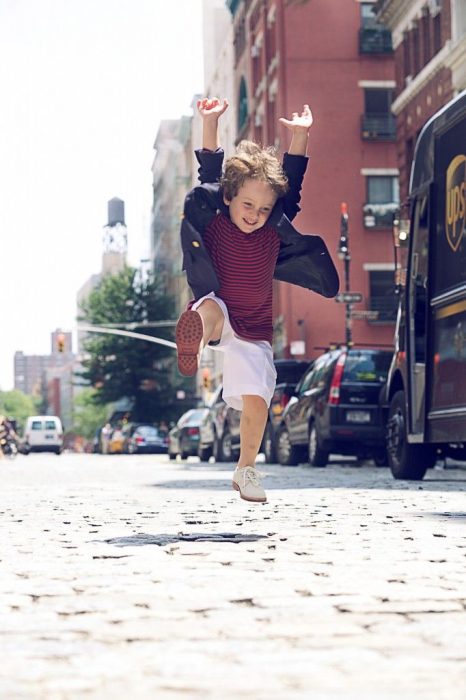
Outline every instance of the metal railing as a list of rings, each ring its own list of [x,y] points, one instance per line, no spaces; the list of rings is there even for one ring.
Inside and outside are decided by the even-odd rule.
[[[361,118],[361,137],[365,140],[390,141],[394,141],[396,136],[396,124],[394,116],[388,112],[383,114],[363,114]]]
[[[362,27],[359,31],[359,50],[361,54],[372,54],[391,53],[393,52],[392,37],[390,30],[382,26],[373,26],[371,27]]]

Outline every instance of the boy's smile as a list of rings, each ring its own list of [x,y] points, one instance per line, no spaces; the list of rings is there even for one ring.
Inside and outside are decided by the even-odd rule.
[[[237,194],[229,201],[224,196],[224,201],[229,207],[230,218],[235,225],[244,233],[251,233],[260,228],[264,225],[269,217],[277,199],[277,195],[269,184],[260,180],[251,179],[247,179],[239,189]]]

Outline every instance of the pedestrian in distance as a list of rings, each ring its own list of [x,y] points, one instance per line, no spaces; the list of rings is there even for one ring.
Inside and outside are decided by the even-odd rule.
[[[274,150],[249,141],[241,141],[234,155],[227,160],[222,172],[224,153],[218,142],[218,121],[228,107],[227,100],[203,98],[196,103],[203,125],[202,148],[195,152],[198,160],[200,185],[191,190],[186,197],[181,232],[183,266],[194,297],[178,320],[176,334],[179,372],[187,377],[197,373],[202,348],[209,344],[224,353],[223,382],[223,398],[227,404],[241,411],[240,428],[240,456],[232,478],[232,485],[244,500],[264,503],[267,499],[255,462],[261,443],[276,379],[272,348],[273,332],[272,304],[273,278],[308,288],[328,298],[338,293],[338,276],[324,241],[318,236],[301,234],[290,223],[299,211],[300,191],[308,161],[307,152],[309,131],[314,121],[309,106],[305,104],[301,113],[294,112],[291,119],[281,118],[280,122],[291,132],[291,143],[281,165]]]

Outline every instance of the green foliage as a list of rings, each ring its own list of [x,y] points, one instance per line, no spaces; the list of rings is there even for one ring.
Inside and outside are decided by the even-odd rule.
[[[113,335],[92,333],[84,342],[85,350],[88,356],[83,363],[84,370],[80,376],[95,389],[93,400],[96,404],[103,405],[127,398],[133,405],[132,420],[150,420],[167,419],[167,406],[172,400],[177,388],[172,384],[178,380],[173,370],[175,354],[173,349],[145,341]],[[173,340],[173,327],[144,328],[143,322],[173,319],[174,303],[163,291],[157,281],[142,280],[135,269],[128,267],[118,274],[105,277],[82,305],[82,315],[79,320],[93,325],[142,323],[135,331],[169,340]]]
[[[0,414],[16,419],[18,427],[21,429],[23,428],[27,417],[38,413],[38,400],[18,390],[0,391]]]
[[[74,419],[74,423],[71,431],[88,439],[92,439],[97,429],[105,424],[109,416],[109,408],[105,405],[98,404],[95,400],[95,390],[91,388],[86,388],[79,393],[74,400],[74,410],[73,415]]]

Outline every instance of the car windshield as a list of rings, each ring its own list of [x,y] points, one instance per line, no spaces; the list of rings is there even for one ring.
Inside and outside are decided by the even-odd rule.
[[[198,425],[202,421],[205,416],[208,409],[204,408],[200,409],[195,409],[189,416],[187,421],[185,421],[184,425]]]
[[[349,353],[345,363],[343,381],[356,382],[372,382],[377,383],[386,381],[388,371],[392,356],[390,352],[369,352],[365,351],[355,352],[354,351]]]
[[[300,362],[282,363],[276,363],[277,377],[277,384],[282,383],[297,384],[306,370],[309,368],[309,362],[305,361],[298,361]]]

